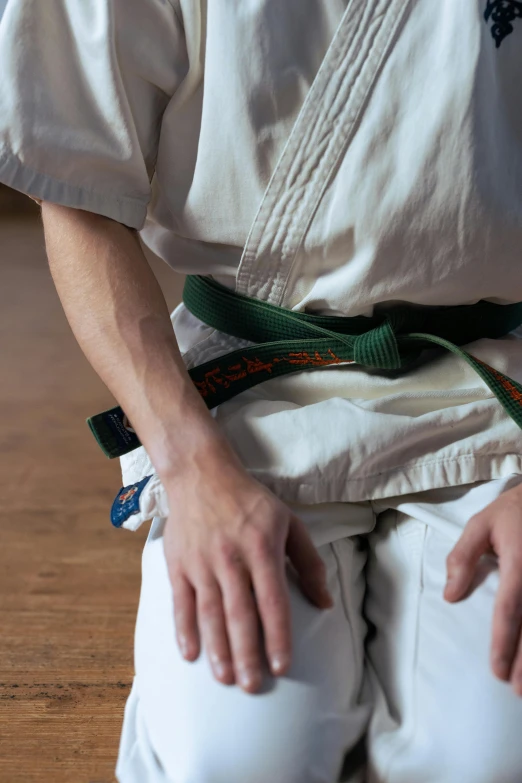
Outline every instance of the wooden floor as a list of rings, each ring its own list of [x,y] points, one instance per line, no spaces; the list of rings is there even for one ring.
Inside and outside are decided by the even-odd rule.
[[[110,527],[109,507],[121,483],[118,461],[107,461],[89,432],[85,418],[115,403],[84,357],[67,324],[47,267],[39,216],[16,217],[3,215],[0,225],[0,783],[113,783],[123,708],[133,675],[133,635],[140,580],[140,557],[146,530],[132,533]],[[180,298],[181,279],[159,262],[152,265],[163,287],[170,309]]]

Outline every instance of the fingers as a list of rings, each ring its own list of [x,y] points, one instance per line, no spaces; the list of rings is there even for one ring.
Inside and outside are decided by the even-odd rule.
[[[522,697],[522,632],[520,635],[514,662],[511,673],[511,681],[515,691],[518,696]]]
[[[463,597],[470,586],[480,557],[492,549],[498,557],[500,579],[494,607],[491,649],[491,668],[496,677],[504,681],[510,680],[517,694],[522,697],[522,526],[518,504],[513,504],[504,497],[502,507],[498,507],[495,513],[480,513],[469,521],[461,537],[447,559],[448,579],[444,594],[445,600],[456,601]]]
[[[522,568],[520,564],[520,557],[515,558],[507,553],[500,557],[500,583],[495,602],[491,654],[491,663],[494,674],[502,680],[512,680],[517,693],[522,696]]]
[[[479,515],[470,519],[457,543],[446,559],[447,573],[447,579],[443,597],[449,601],[459,600],[467,591],[472,581],[480,557],[490,550],[490,529],[488,517]]]
[[[259,537],[252,550],[252,578],[260,617],[263,625],[266,655],[273,675],[280,675],[285,673],[289,667],[292,653],[291,644],[291,619],[288,586],[285,569],[285,557],[283,551],[272,551],[272,547],[267,538]]]
[[[320,608],[326,609],[333,607],[333,600],[327,587],[325,566],[304,524],[298,518],[293,517],[290,526],[287,541],[286,552],[299,576],[301,586],[308,598]]]
[[[239,555],[226,554],[217,554],[214,562],[216,577],[205,564],[200,564],[197,573],[193,577],[195,588],[180,571],[171,577],[174,600],[174,615],[178,644],[186,660],[195,660],[199,653],[199,636],[205,650],[215,678],[224,684],[237,684],[251,694],[259,689],[262,679],[262,665],[258,614],[248,572]],[[223,546],[223,550],[231,548]]]
[[[175,627],[178,646],[183,656],[188,660],[193,661],[199,656],[200,648],[200,642],[197,621],[195,590],[181,571],[169,574],[173,592]]]
[[[284,564],[283,545],[277,558],[275,544],[268,545],[268,535],[253,531],[251,552],[252,563],[246,563],[239,549],[230,542],[223,541],[215,548],[212,564],[199,563],[197,569],[188,577],[179,564],[169,570],[174,600],[174,617],[178,644],[186,660],[195,660],[199,655],[201,639],[216,679],[225,684],[236,683],[250,694],[260,689],[263,675],[263,653],[261,643],[260,618],[264,626],[267,654],[274,674],[283,674],[290,662],[290,611]]]
[[[198,622],[200,632],[205,650],[216,679],[225,684],[234,684],[234,673],[225,617],[222,594],[218,582],[209,570],[202,568],[197,580],[196,595]]]
[[[195,541],[189,549],[185,540],[177,541],[177,529],[167,525],[164,534],[164,544],[174,597],[174,610],[177,641],[186,660],[195,660],[203,644],[216,679],[225,684],[236,683],[250,694],[258,690],[262,682],[264,665],[261,635],[263,630],[266,655],[273,675],[281,675],[287,671],[291,660],[291,614],[285,562],[285,546],[299,576],[303,590],[314,603],[324,608],[334,605],[326,586],[325,566],[302,522],[292,515],[288,516],[277,506],[261,524],[243,524],[240,537],[234,527],[231,533],[214,531],[212,543],[194,534]],[[185,547],[191,555],[183,558],[180,554]]]
[[[258,690],[262,681],[262,663],[258,614],[255,597],[252,592],[250,576],[240,553],[226,544],[222,549],[216,569],[220,580],[229,641],[232,655],[233,669],[237,683],[246,691],[252,693]]]

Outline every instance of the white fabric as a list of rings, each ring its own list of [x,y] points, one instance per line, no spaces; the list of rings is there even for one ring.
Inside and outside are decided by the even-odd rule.
[[[167,517],[169,513],[168,498],[161,482],[156,474],[154,474],[141,492],[139,498],[139,510],[131,515],[123,522],[121,526],[126,529],[133,531],[137,530],[143,522],[151,519],[155,516]]]
[[[137,229],[143,224],[150,195],[150,182],[156,162],[158,139],[163,111],[187,71],[186,49],[180,23],[173,7],[163,0],[82,0],[81,4],[73,0],[9,0],[0,23],[0,181],[35,197],[99,213]]]
[[[0,180],[31,195],[105,214],[141,230],[144,241],[178,271],[209,274],[237,290],[297,310],[366,316],[397,302],[425,305],[471,304],[481,299],[504,303],[522,300],[519,254],[522,243],[522,95],[516,77],[522,66],[522,21],[515,19],[511,31],[496,48],[491,21],[483,19],[487,0],[290,0],[286,1],[109,0],[9,0],[0,27]],[[522,434],[473,370],[455,356],[445,355],[404,375],[363,370],[353,365],[320,369],[270,381],[219,407],[215,415],[250,472],[286,500],[307,503],[363,500],[521,473]],[[189,367],[242,344],[202,325],[181,306],[172,314],[173,325]],[[522,382],[522,343],[514,334],[500,340],[481,339],[467,349],[493,366]],[[155,471],[141,448],[121,459],[124,486]]]
[[[172,597],[163,550],[163,520],[155,518],[143,553],[143,579],[136,633],[136,675],[125,715],[117,772],[120,783],[336,783],[344,754],[362,737],[367,749],[368,766],[341,779],[369,783],[518,783],[522,778],[522,702],[509,685],[493,677],[489,661],[493,608],[500,575],[495,557],[484,557],[478,570],[473,594],[458,604],[444,602],[445,560],[469,518],[522,479],[519,475],[504,479],[356,504],[293,505],[305,523],[327,567],[328,585],[335,602],[332,610],[318,610],[305,599],[288,571],[292,616],[293,655],[291,669],[283,678],[272,678],[266,668],[262,691],[254,696],[215,681],[205,651],[194,664],[183,660],[175,643]]]

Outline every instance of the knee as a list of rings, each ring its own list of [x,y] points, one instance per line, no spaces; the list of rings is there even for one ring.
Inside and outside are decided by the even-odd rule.
[[[305,694],[302,700],[288,692],[275,712],[270,703],[276,695],[272,692],[248,695],[238,691],[234,695],[233,687],[228,689],[231,699],[206,700],[205,710],[197,710],[197,718],[187,710],[170,724],[166,720],[162,725],[153,718],[148,721],[148,732],[157,758],[169,779],[178,783],[263,783],[274,781],[281,783],[321,783],[336,780],[352,727],[354,716],[334,713],[317,715],[317,704],[311,693]]]
[[[448,769],[443,779],[453,782],[468,781],[475,783],[490,783],[495,780],[504,783],[520,783],[522,779],[522,744],[520,740],[520,727],[522,723],[522,702],[509,692],[508,688],[504,689],[503,698],[499,697],[503,687],[499,682],[500,688],[493,687],[497,698],[488,698],[487,692],[483,692],[483,697],[478,704],[472,699],[468,699],[467,709],[460,711],[460,720],[449,719],[443,734],[439,735],[438,750],[440,754],[439,758],[444,758]]]
[[[502,783],[520,783],[522,779],[522,748],[519,741],[509,745],[499,731],[487,732],[486,737],[482,731],[474,731],[470,726],[470,732],[458,745],[453,742],[448,754],[449,780],[457,782],[466,780],[475,783],[492,783],[492,781],[502,781]]]
[[[136,669],[145,739],[165,777],[177,783],[222,783],[316,783],[335,780],[345,751],[358,740],[366,727],[370,704],[355,706],[360,688],[360,663],[353,664],[363,657],[353,646],[353,635],[345,617],[343,603],[339,600],[330,612],[321,612],[311,605],[291,582],[290,597],[294,646],[291,670],[282,678],[273,678],[266,672],[265,688],[257,694],[246,694],[237,686],[225,686],[214,679],[204,649],[196,662],[189,663],[182,658],[175,642],[171,592],[160,539],[148,544],[144,562],[143,581],[136,633]],[[332,572],[337,562],[331,555]]]
[[[448,771],[446,779],[458,783],[462,781],[470,781],[470,783],[490,783],[497,781],[504,783],[519,783],[522,779],[522,757],[517,759],[506,757],[504,747],[488,748],[477,748],[473,752],[463,755],[453,764],[448,764]]]
[[[311,783],[311,779],[307,777],[302,761],[295,755],[280,752],[270,738],[236,733],[234,737],[221,736],[221,742],[217,743],[204,731],[190,746],[180,747],[180,743],[175,740],[170,744],[163,742],[157,751],[157,757],[165,774],[165,778],[176,783],[232,783],[265,783],[270,780],[284,783]]]

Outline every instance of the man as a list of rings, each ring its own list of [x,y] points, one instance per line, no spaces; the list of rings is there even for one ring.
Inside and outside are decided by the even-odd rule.
[[[518,405],[522,345],[511,326],[496,340],[475,309],[461,311],[459,332],[471,323],[479,330],[465,350],[479,361],[426,350],[409,365],[372,363],[367,341],[359,341],[355,362],[302,351],[274,358],[315,368],[268,380],[210,409],[187,371],[254,342],[208,326],[183,304],[170,316],[137,240],[137,233],[177,271],[210,277],[230,291],[302,315],[383,317],[386,330],[397,312],[429,314],[485,301],[506,308],[522,301],[522,98],[516,77],[522,63],[522,12],[518,1],[456,0],[171,0],[9,0],[0,28],[0,180],[41,201],[50,268],[69,322],[86,356],[119,402],[143,446],[122,457],[127,528],[154,518],[143,556],[143,580],[136,634],[136,677],[126,711],[117,771],[119,783],[267,783],[334,783],[346,753],[365,735],[370,783],[521,781],[522,773],[522,487],[521,434],[504,395]],[[485,377],[501,379],[503,408]]]

